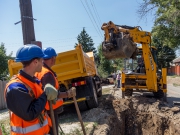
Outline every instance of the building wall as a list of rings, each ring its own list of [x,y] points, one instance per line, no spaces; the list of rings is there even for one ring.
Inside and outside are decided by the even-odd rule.
[[[175,73],[176,75],[180,75],[180,65],[176,65],[175,68]]]
[[[176,65],[174,66],[170,66],[172,67],[168,68],[168,75],[176,75],[180,76],[180,62],[178,62],[174,64]]]
[[[175,75],[176,74],[175,70],[175,66],[170,66],[172,67],[168,68],[167,74],[170,75]]]

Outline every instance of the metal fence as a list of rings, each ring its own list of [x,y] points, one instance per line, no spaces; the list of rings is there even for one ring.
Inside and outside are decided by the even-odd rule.
[[[0,110],[3,109],[7,108],[4,96],[4,91],[6,84],[8,81],[1,81],[0,79]]]

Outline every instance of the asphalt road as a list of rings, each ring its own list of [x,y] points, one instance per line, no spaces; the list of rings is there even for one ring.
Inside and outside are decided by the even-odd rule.
[[[168,89],[167,94],[167,99],[168,103],[172,105],[174,101],[175,102],[179,102],[179,107],[180,105],[180,87],[178,86],[176,87],[171,84],[168,84],[167,87],[167,91]]]

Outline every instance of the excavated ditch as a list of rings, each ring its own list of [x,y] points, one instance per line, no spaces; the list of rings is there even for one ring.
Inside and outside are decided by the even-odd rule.
[[[99,119],[98,124],[99,124],[95,131],[94,131],[93,135],[100,135],[98,134],[105,135],[180,135],[180,108],[178,107],[172,107],[168,105],[168,104],[153,98],[141,97],[132,97],[134,98],[124,99],[111,99],[105,100],[100,104],[100,108],[105,111],[100,112],[104,112],[110,115],[105,115]]]

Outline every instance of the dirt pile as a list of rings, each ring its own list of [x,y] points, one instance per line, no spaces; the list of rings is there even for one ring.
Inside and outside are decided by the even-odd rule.
[[[110,115],[105,115],[98,120],[98,124],[99,124],[94,131],[93,135],[100,135],[98,134],[105,135],[152,135],[179,135],[180,133],[180,109],[177,107],[172,107],[167,104],[153,98],[141,97],[132,97],[134,98],[125,99],[121,99],[111,100],[113,99],[105,100],[100,106],[105,113]]]

